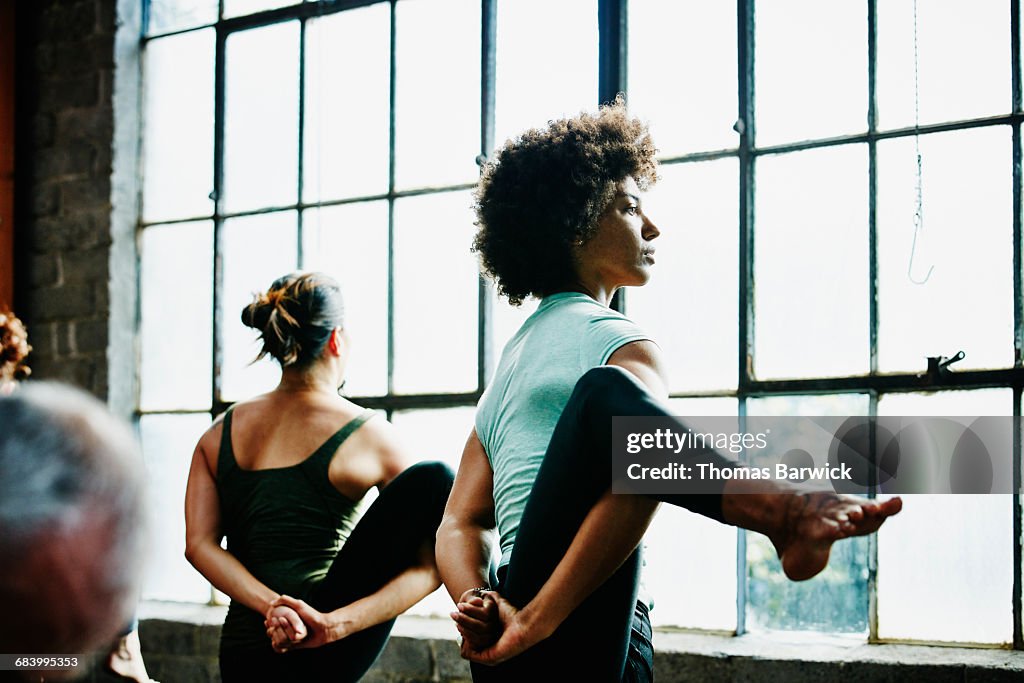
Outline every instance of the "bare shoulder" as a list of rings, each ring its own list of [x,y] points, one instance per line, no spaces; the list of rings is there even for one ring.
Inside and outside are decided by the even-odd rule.
[[[376,414],[368,419],[346,439],[333,458],[330,468],[330,478],[337,488],[350,497],[357,497],[352,492],[363,492],[370,487],[385,485],[412,462],[407,449],[394,426],[381,414]]]
[[[402,451],[404,448],[402,440],[397,429],[382,413],[376,413],[364,423],[360,429],[366,436],[368,445],[380,453],[384,454]]]
[[[212,473],[216,474],[216,469],[220,447],[222,440],[227,411],[223,411],[216,416],[209,427],[200,438],[196,447],[196,452],[204,457]],[[262,397],[234,403],[230,409],[233,413],[241,406],[259,401]]]
[[[377,414],[365,422],[360,431],[364,431],[367,438],[367,450],[371,452],[374,458],[381,466],[384,480],[388,481],[412,463],[409,447],[399,432],[391,422],[387,420],[383,414]]]
[[[208,429],[203,433],[198,442],[196,448],[197,453],[201,454],[206,460],[212,471],[215,471],[217,455],[218,455],[223,432],[225,413],[221,413],[213,421]]]

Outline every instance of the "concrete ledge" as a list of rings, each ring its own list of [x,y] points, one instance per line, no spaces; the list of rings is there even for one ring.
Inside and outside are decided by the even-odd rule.
[[[715,680],[741,682],[773,679],[796,683],[816,683],[838,680],[854,683],[924,680],[940,682],[1024,681],[1024,651],[993,649],[885,644],[872,646],[854,638],[800,634],[747,635],[736,637],[662,631],[655,631],[657,682],[666,683]],[[140,606],[140,634],[144,655],[152,677],[164,683],[218,683],[217,651],[220,629],[227,608],[188,604],[148,602]],[[387,649],[363,681],[371,683],[469,682],[469,665],[459,657],[455,630],[446,620],[409,616],[398,619]]]
[[[140,628],[139,632],[145,661],[151,677],[163,683],[219,683],[218,651],[220,630],[228,608],[181,603],[145,602],[139,608]],[[363,679],[367,683],[469,683],[471,679],[468,663],[460,658],[454,627],[444,620],[403,615],[397,622],[387,646],[378,661]]]
[[[795,633],[749,634],[739,637],[656,631],[654,641],[656,652],[656,672],[658,683],[717,680],[726,681],[753,681],[769,678],[797,683],[842,680],[846,683],[885,681],[926,680],[930,682],[1017,681],[1024,679],[1024,652],[998,649],[891,644],[868,644],[857,638]]]

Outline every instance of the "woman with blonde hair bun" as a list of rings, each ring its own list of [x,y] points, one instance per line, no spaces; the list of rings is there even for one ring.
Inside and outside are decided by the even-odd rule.
[[[186,556],[192,564],[231,600],[221,637],[220,664],[223,681],[356,681],[367,671],[385,646],[395,617],[440,586],[433,553],[435,533],[453,480],[451,470],[440,462],[413,464],[397,442],[388,421],[338,395],[350,354],[340,289],[334,280],[320,273],[293,273],[278,279],[241,312],[242,323],[259,331],[263,345],[258,358],[270,355],[281,367],[281,383],[268,393],[237,403],[216,419],[195,448],[186,494]],[[381,494],[360,518],[359,502],[375,486]]]

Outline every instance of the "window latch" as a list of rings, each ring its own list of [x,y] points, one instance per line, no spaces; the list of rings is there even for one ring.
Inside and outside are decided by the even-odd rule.
[[[927,357],[927,375],[932,378],[935,378],[947,376],[953,372],[949,366],[964,359],[966,354],[961,350],[951,357],[937,356]]]

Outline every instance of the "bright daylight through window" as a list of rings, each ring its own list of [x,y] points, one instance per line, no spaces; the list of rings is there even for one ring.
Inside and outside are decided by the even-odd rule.
[[[300,268],[326,271],[342,283],[353,349],[345,393],[358,403],[387,413],[419,457],[457,464],[479,398],[503,345],[537,304],[512,308],[479,278],[472,243],[471,195],[480,160],[516,132],[596,106],[624,90],[631,111],[648,121],[663,165],[643,208],[660,229],[657,269],[649,286],[626,292],[616,304],[659,342],[668,365],[673,406],[679,415],[1020,415],[1024,304],[1021,281],[1021,79],[1016,1],[890,0],[683,2],[644,0],[400,0],[325,3],[294,0],[148,0],[143,48],[145,93],[142,155],[140,427],[158,527],[145,598],[208,602],[212,588],[184,561],[181,505],[192,447],[211,421],[233,402],[274,387],[278,371],[269,359],[250,365],[259,348],[237,312],[278,275]],[[1020,582],[1019,509],[1009,495],[943,497],[918,495],[886,533],[837,545],[828,570],[808,582],[786,582],[768,540],[665,506],[647,535],[646,589],[654,596],[653,624],[724,631],[776,629],[853,633],[867,638],[989,644],[1014,642],[1014,581]],[[966,357],[923,387],[927,356],[952,356],[962,349]],[[418,613],[447,615],[451,601],[439,592],[415,608]],[[627,16],[624,33],[606,25],[613,8]]]

